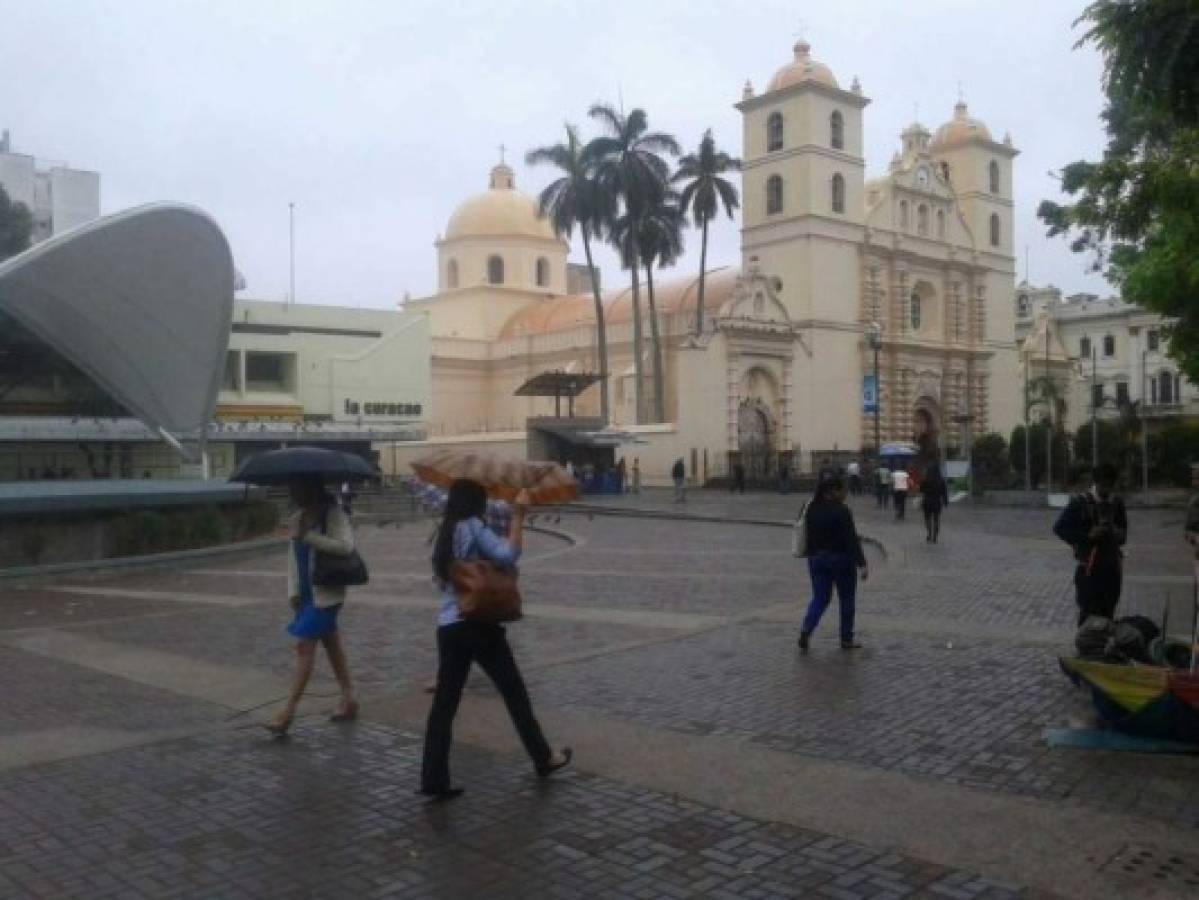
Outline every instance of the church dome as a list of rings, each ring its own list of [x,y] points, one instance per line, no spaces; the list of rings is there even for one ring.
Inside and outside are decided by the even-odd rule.
[[[513,170],[502,162],[491,169],[488,190],[464,201],[449,218],[445,233],[445,240],[480,237],[525,237],[552,241],[557,240],[548,221],[538,215],[538,206],[536,200],[516,190]]]
[[[932,145],[934,149],[947,149],[973,140],[992,141],[992,137],[986,125],[980,120],[969,117],[966,103],[960,100],[955,106],[953,119],[938,128],[933,138]]]
[[[776,72],[767,86],[767,92],[779,91],[804,82],[816,82],[838,90],[839,86],[831,70],[827,66],[812,59],[810,53],[810,45],[805,41],[801,40],[794,45],[794,60]]]

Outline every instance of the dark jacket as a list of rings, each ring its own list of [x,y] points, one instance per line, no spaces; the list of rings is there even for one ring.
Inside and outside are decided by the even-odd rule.
[[[844,503],[827,500],[809,502],[806,514],[806,553],[809,558],[822,553],[834,553],[850,555],[859,567],[865,566],[866,562],[851,512]]]
[[[1054,534],[1073,547],[1075,558],[1081,563],[1091,563],[1094,550],[1094,561],[1116,561],[1121,557],[1120,547],[1126,543],[1128,527],[1126,511],[1122,498],[1113,494],[1107,501],[1101,502],[1090,492],[1072,496],[1067,506],[1062,512],[1054,526]],[[1093,528],[1101,525],[1106,526],[1105,534],[1097,540],[1092,540],[1090,533]]]
[[[685,476],[685,470],[683,462],[680,460],[673,465],[671,472],[672,478],[677,479],[683,479]]]
[[[921,483],[919,489],[922,495],[923,508],[930,511],[936,511],[940,510],[949,503],[947,483],[944,478],[926,478]]]

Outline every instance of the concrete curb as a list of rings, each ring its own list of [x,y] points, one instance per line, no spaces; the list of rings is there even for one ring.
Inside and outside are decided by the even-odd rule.
[[[747,525],[766,527],[793,528],[794,522],[784,520],[748,518],[686,513],[663,510],[626,509],[608,507],[600,505],[571,504],[564,506],[551,508],[570,514],[580,514],[607,515],[615,517],[640,518],[708,523]],[[889,558],[888,548],[883,542],[869,535],[859,533],[860,540],[878,550],[885,560]]]
[[[286,538],[269,537],[231,544],[154,554],[18,567],[0,569],[0,580],[35,579],[72,573],[140,568],[150,568],[195,560],[255,553],[280,547],[286,543]]]

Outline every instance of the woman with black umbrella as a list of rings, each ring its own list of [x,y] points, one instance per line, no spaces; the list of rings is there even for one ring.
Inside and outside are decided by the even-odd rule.
[[[349,518],[325,488],[321,476],[310,476],[290,479],[290,496],[295,510],[289,521],[288,596],[295,615],[287,630],[296,640],[296,666],[290,694],[284,706],[265,728],[277,736],[284,737],[290,727],[313,670],[318,642],[324,647],[341,690],[341,702],[331,717],[331,721],[350,721],[356,718],[359,709],[338,627],[338,615],[346,598],[344,585],[314,585],[313,573],[318,553],[348,558],[354,551],[354,540]]]

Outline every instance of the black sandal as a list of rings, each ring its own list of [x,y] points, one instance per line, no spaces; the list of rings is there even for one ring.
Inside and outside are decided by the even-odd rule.
[[[558,763],[554,763],[550,762],[537,767],[537,775],[542,778],[548,777],[557,771],[567,766],[571,763],[573,756],[573,750],[569,747],[564,747],[561,752],[563,757],[562,761]]]

